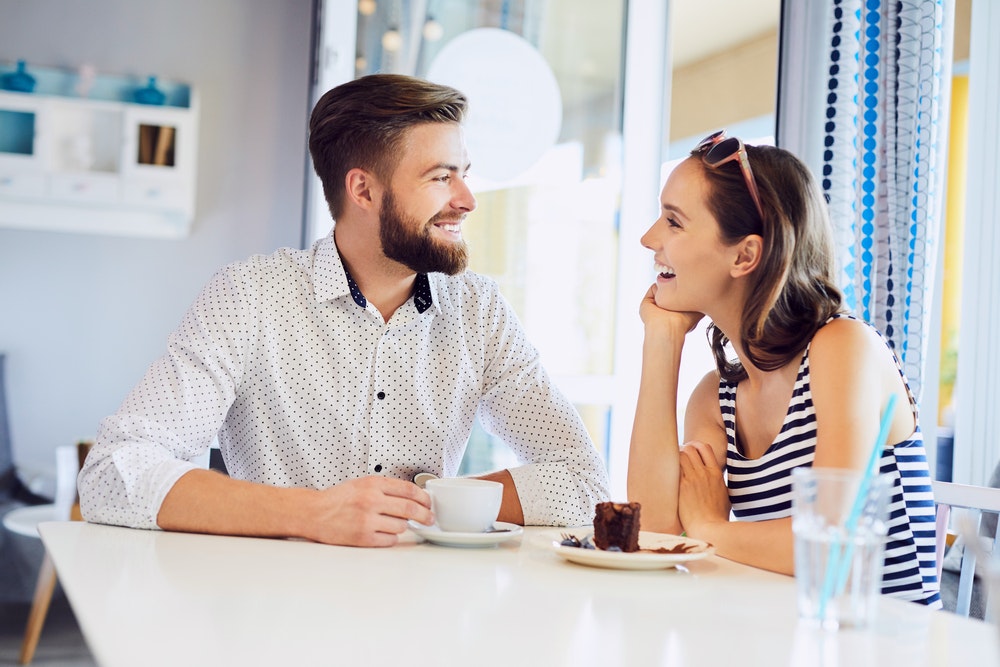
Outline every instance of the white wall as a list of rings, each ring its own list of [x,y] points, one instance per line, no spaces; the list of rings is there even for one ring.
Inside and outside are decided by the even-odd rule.
[[[60,0],[0,0],[0,61],[23,59],[40,66],[73,67],[89,64],[108,74],[156,75],[192,84],[200,93],[197,212],[191,236],[177,241],[0,229],[0,349],[7,353],[7,385],[15,462],[27,471],[54,471],[55,448],[95,434],[99,420],[114,411],[150,362],[163,351],[166,337],[209,276],[225,263],[282,246],[300,246],[309,95],[311,0],[91,0],[82,3]]]

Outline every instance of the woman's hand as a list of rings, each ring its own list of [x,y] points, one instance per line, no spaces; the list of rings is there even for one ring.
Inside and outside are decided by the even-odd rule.
[[[639,310],[641,320],[646,327],[665,328],[673,328],[674,332],[683,336],[693,330],[704,315],[696,312],[673,311],[660,307],[655,301],[658,285],[653,283],[643,298]]]
[[[684,444],[680,452],[680,474],[678,512],[681,523],[688,535],[696,537],[702,532],[701,528],[710,523],[728,522],[731,506],[722,471],[711,446],[703,442],[693,441]]]

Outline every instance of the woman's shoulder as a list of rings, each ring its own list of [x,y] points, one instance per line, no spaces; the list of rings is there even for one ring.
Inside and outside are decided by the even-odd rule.
[[[856,341],[883,342],[881,334],[873,326],[850,314],[842,313],[833,316],[815,332],[812,342],[813,346],[818,345],[834,345],[847,342]]]
[[[809,356],[812,363],[826,359],[831,363],[849,365],[852,360],[862,363],[866,359],[870,359],[891,354],[891,350],[878,330],[871,325],[856,317],[844,314],[833,317],[816,332],[810,344]]]
[[[721,450],[725,451],[725,427],[720,399],[720,375],[715,369],[705,374],[693,389],[688,400],[685,413],[684,434],[685,441],[690,440],[698,440],[710,443],[717,443]]]
[[[720,412],[720,402],[727,386],[716,370],[711,370],[704,375],[692,389],[687,402],[688,410],[695,410],[705,415],[711,415],[713,419]]]

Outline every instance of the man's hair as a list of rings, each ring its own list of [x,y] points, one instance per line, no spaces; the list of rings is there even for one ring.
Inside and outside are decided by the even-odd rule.
[[[826,201],[807,167],[790,152],[775,147],[746,145],[746,149],[760,193],[763,217],[758,212],[736,162],[714,168],[703,167],[709,187],[707,205],[719,224],[723,243],[732,244],[752,233],[763,238],[762,256],[759,265],[750,277],[751,291],[744,306],[741,343],[750,361],[761,370],[776,370],[800,355],[817,330],[834,314],[844,311],[843,296],[837,286],[833,234]],[[709,326],[708,334],[720,375],[728,381],[738,381],[746,376],[743,366],[727,357],[727,337],[714,324]],[[690,157],[702,165],[700,157]]]
[[[315,170],[322,182],[325,198],[335,221],[342,214],[346,175],[351,169],[360,168],[371,171],[381,180],[388,182],[397,166],[405,133],[413,126],[426,123],[461,123],[467,107],[466,96],[453,88],[404,75],[374,74],[354,80],[331,89],[322,96],[313,109],[310,122],[309,148]]]

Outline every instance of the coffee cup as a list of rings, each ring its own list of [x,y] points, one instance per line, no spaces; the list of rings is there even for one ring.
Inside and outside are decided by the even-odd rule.
[[[437,526],[441,531],[478,533],[492,529],[499,513],[504,486],[498,482],[469,478],[439,478],[426,481],[425,489],[431,497],[432,507]]]

